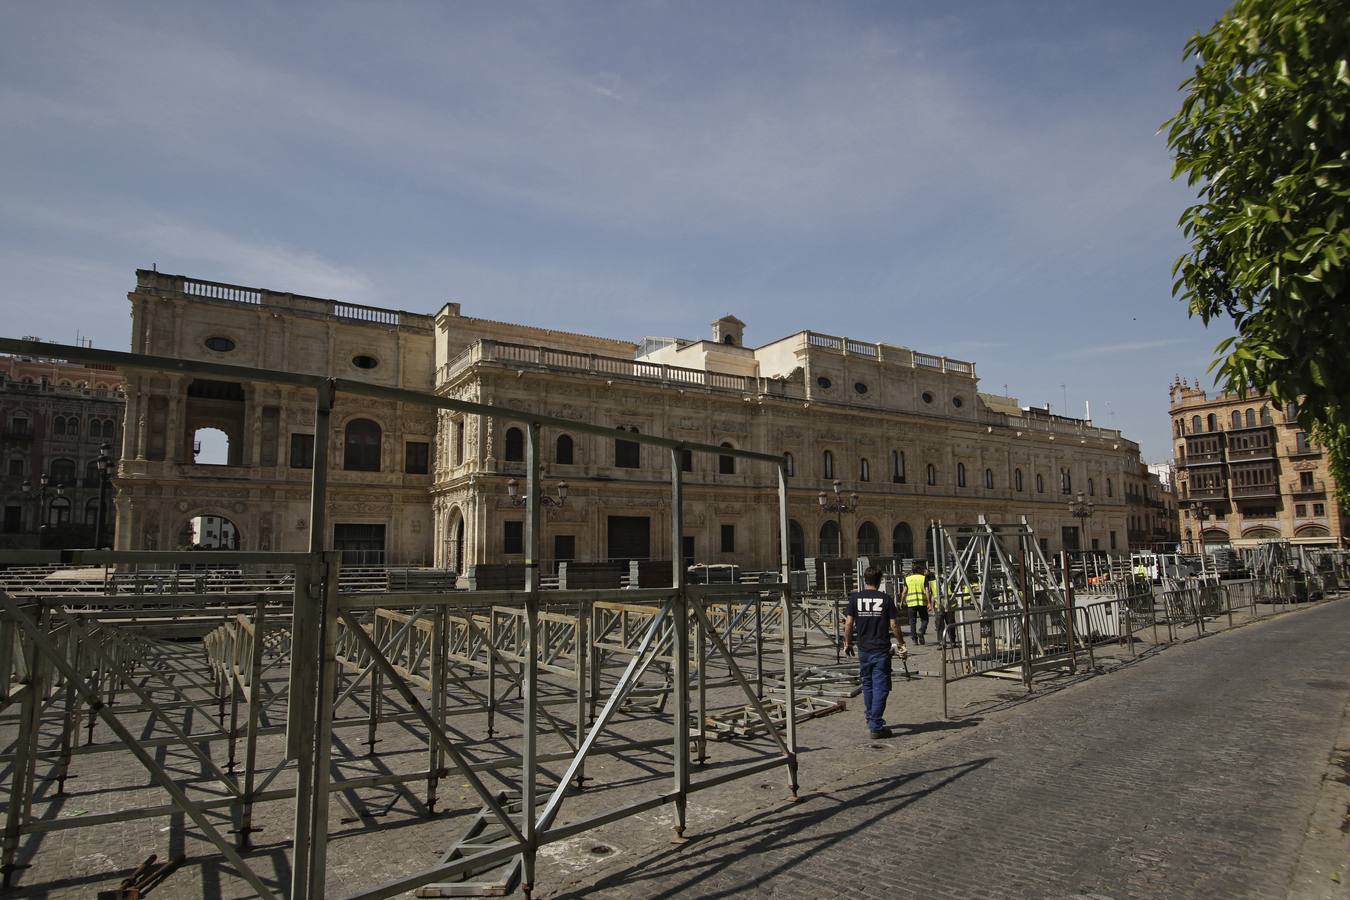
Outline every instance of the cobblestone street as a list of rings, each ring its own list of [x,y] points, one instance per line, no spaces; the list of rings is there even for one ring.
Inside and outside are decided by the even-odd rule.
[[[575,880],[561,897],[727,896],[752,892],[778,897],[866,896],[989,897],[1348,897],[1333,875],[1346,875],[1344,769],[1323,785],[1335,747],[1350,743],[1342,721],[1350,694],[1350,603],[1336,602],[1167,649],[1157,656],[986,717],[975,727],[949,730],[919,746],[905,734],[877,745],[865,764],[824,773],[804,760],[806,792],[801,802],[741,815],[700,833],[680,848],[656,841],[634,847],[608,869]],[[904,690],[892,696],[892,718],[907,722]]]

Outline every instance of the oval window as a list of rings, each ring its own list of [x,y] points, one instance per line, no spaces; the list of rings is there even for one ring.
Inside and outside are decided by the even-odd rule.
[[[954,407],[958,408],[962,407],[963,403],[962,399],[959,397],[952,397],[952,403]]]
[[[867,385],[862,382],[856,382],[854,386],[855,392],[861,395],[867,393],[868,389]]]
[[[234,350],[236,346],[234,341],[225,337],[216,336],[206,339],[205,344],[206,348],[219,352],[228,352]]]
[[[828,377],[820,376],[817,379],[818,386],[823,389],[828,389],[832,387],[832,382]]]
[[[933,403],[933,395],[929,392],[923,392],[921,396],[924,403],[929,404]]]
[[[378,360],[372,356],[368,355],[358,355],[353,357],[352,362],[353,366],[362,369],[372,369],[378,366]]]

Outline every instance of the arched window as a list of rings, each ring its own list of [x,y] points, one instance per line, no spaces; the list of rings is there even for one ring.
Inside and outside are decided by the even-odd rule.
[[[1183,432],[1183,421],[1179,419],[1174,421],[1174,436],[1182,436]]]
[[[1061,468],[1061,494],[1072,494],[1072,479],[1070,470],[1067,468]]]
[[[1247,427],[1254,427],[1256,424],[1256,417],[1255,410],[1249,407],[1245,412],[1245,423]]]
[[[88,426],[88,432],[90,437],[97,438],[102,436],[102,424],[100,420],[95,418],[90,418]]]
[[[66,428],[67,426],[67,433],[72,436],[78,435],[80,433],[81,421],[79,417],[75,416],[71,416],[67,418]]]
[[[523,462],[525,458],[524,434],[522,429],[513,426],[507,429],[504,436],[504,460],[508,462]]]
[[[1022,492],[1024,488],[1022,471],[1017,467],[1014,472],[1014,487],[1017,492]]]
[[[1095,496],[1095,483],[1093,478],[1089,478],[1087,484],[1088,482],[1088,490],[1089,496]]]
[[[1044,493],[1044,483],[1043,476],[1037,472],[1035,480],[1037,493]]]
[[[958,463],[957,468],[957,483],[958,487],[966,488],[966,471],[964,463]]]
[[[1206,421],[1207,429],[1209,432],[1213,432],[1217,430],[1217,416],[1213,413],[1207,414]]]
[[[623,468],[641,468],[641,445],[637,442],[624,439],[616,438],[614,444],[615,466]],[[620,431],[630,431],[634,433],[638,433],[637,427],[630,427],[626,429],[622,426],[618,426]]]
[[[574,463],[574,444],[573,440],[568,434],[559,435],[555,443],[555,460],[557,464],[570,465]]]
[[[93,526],[97,525],[97,519],[99,504],[98,499],[91,499],[87,501],[84,513],[84,519],[83,524],[87,526]]]
[[[74,485],[76,478],[76,465],[74,461],[64,458],[58,458],[51,461],[49,475],[51,483],[55,485],[68,486]]]
[[[463,464],[465,460],[466,436],[466,429],[464,419],[457,419],[454,424],[454,465],[458,466]]]
[[[1273,420],[1269,406],[1263,405],[1260,411],[1260,423],[1263,425],[1269,425],[1273,423]],[[1295,414],[1290,416],[1291,421],[1296,418],[1297,409],[1295,404],[1291,403],[1290,406]]]
[[[1201,433],[1203,429],[1201,417],[1198,415],[1193,415],[1191,422],[1191,429],[1193,434],[1197,434]]]
[[[912,558],[914,552],[913,535],[911,527],[906,523],[901,522],[895,526],[893,532],[893,539],[892,554],[897,557],[906,558]]]
[[[62,416],[56,416],[53,420],[53,425],[52,430],[55,435],[66,435],[66,419]]]
[[[866,482],[870,481],[870,465],[867,458],[861,458],[859,468],[859,481]]]
[[[94,459],[86,464],[83,477],[85,486],[97,486],[99,483],[99,477],[97,463]]]
[[[875,525],[870,522],[865,522],[858,528],[857,539],[857,557],[865,556],[874,557],[880,555],[880,544],[879,533]]]
[[[893,466],[892,481],[895,483],[905,483],[906,478],[905,473],[905,460],[903,451],[895,450],[892,453],[892,460]]]
[[[64,525],[70,523],[71,511],[71,503],[69,499],[64,497],[56,497],[50,501],[49,507],[48,524],[54,526]]]
[[[931,463],[926,466],[927,485],[932,486],[936,485],[937,481],[937,474],[935,466]]]
[[[1107,497],[1113,497],[1113,482],[1111,478],[1107,478],[1106,483],[1106,493]]]
[[[826,449],[823,453],[823,477],[826,479],[834,479],[834,461],[832,452]]]
[[[823,558],[838,558],[840,554],[840,534],[837,524],[833,521],[827,521],[822,525],[819,535],[819,556]]]
[[[346,427],[344,439],[344,470],[381,472],[381,445],[382,431],[378,424],[368,419],[353,419]]]
[[[1231,415],[1231,426],[1234,430],[1242,427],[1242,417],[1240,411],[1234,410]]]
[[[784,453],[784,467],[786,477],[793,477],[796,475],[795,468],[795,461],[793,455],[789,452]]]
[[[985,471],[984,482],[985,480],[985,488],[990,490],[994,489],[994,477],[992,469],[987,468]]]
[[[735,457],[730,455],[723,454],[718,456],[718,462],[719,474],[726,475],[735,475]],[[720,446],[724,448],[732,449],[732,444],[728,442],[722,442]]]

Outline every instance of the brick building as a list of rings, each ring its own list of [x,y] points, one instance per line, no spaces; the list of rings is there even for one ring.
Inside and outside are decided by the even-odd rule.
[[[1262,540],[1285,539],[1298,544],[1343,546],[1348,522],[1336,499],[1336,485],[1323,454],[1298,424],[1293,409],[1282,409],[1269,397],[1244,397],[1223,393],[1211,398],[1204,390],[1177,378],[1171,388],[1171,415],[1178,486],[1179,521],[1183,545],[1194,552],[1201,541],[1208,546],[1248,547]]]

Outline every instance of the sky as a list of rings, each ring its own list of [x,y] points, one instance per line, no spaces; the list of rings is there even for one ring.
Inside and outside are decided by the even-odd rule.
[[[1211,384],[1207,366],[1224,331],[1205,328],[1171,297],[1171,266],[1185,246],[1175,223],[1194,193],[1176,181],[1160,126],[1180,105],[1185,41],[1224,13],[1224,2],[847,2],[184,3],[40,3],[9,6],[0,40],[0,333],[128,349],[130,291],[136,267],[427,313],[456,300],[465,314],[614,337],[708,337],[710,322],[730,312],[745,321],[751,347],[806,328],[976,361],[982,389],[1082,416],[1138,440],[1148,461],[1169,456],[1168,387],[1176,373]]]

